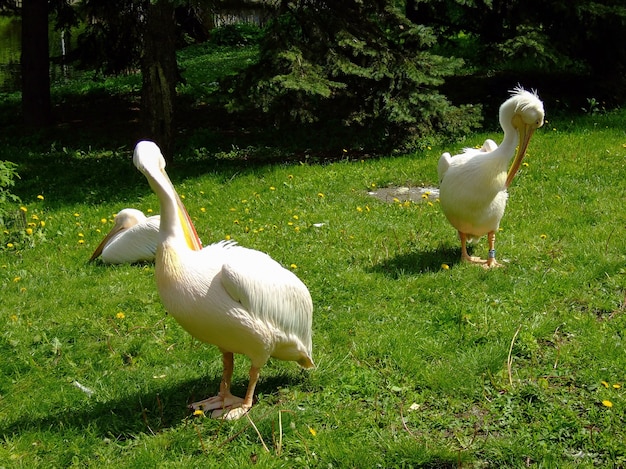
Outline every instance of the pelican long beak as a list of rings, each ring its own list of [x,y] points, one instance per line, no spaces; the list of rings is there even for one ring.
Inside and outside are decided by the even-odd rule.
[[[518,127],[519,135],[519,143],[517,151],[512,164],[508,172],[505,187],[508,188],[518,171],[520,167],[527,150],[528,145],[533,134],[536,129],[533,125],[523,124]]]
[[[91,262],[101,255],[104,248],[117,234],[124,230],[123,226],[119,225],[115,225],[111,230],[104,238],[96,248],[89,260]]]
[[[164,169],[160,171],[171,188],[175,196],[178,212],[179,219],[184,233],[185,239],[190,249],[195,250],[202,250],[202,244],[194,225],[183,203]]]
[[[192,250],[196,250],[198,251],[202,249],[202,245],[196,230],[187,211],[178,194],[176,194],[179,216],[183,229],[187,243]]]

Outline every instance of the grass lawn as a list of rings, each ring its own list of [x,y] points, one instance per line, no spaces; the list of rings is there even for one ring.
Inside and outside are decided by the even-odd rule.
[[[34,150],[24,141],[5,138],[0,158],[17,162],[21,178],[14,191],[22,198],[22,218],[2,235],[0,250],[0,467],[494,467],[625,467],[626,349],[626,211],[626,111],[568,119],[550,117],[550,102],[545,103],[549,121],[532,139],[526,165],[511,186],[509,202],[496,243],[498,258],[507,266],[490,271],[459,263],[459,242],[433,196],[416,203],[382,202],[367,194],[372,189],[394,185],[435,186],[437,161],[442,151],[481,144],[486,137],[501,141],[500,133],[470,135],[465,143],[431,148],[417,154],[362,160],[347,154],[331,163],[252,164],[235,160],[214,161],[201,155],[184,154],[169,172],[205,244],[231,237],[242,245],[264,251],[297,273],[309,288],[314,301],[313,338],[316,369],[302,372],[295,364],[271,360],[262,371],[256,402],[248,418],[227,422],[192,416],[186,404],[217,392],[221,375],[220,351],[193,339],[164,311],[155,288],[153,265],[104,266],[85,262],[112,222],[112,215],[125,206],[158,213],[157,199],[129,159],[134,141],[114,148],[63,145]],[[247,385],[248,360],[237,356],[233,387],[240,396]],[[474,247],[475,254],[486,256],[485,238]]]

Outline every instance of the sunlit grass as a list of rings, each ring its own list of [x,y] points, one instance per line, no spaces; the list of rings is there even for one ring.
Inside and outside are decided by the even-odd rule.
[[[435,186],[438,155],[502,137],[498,133],[473,135],[464,142],[404,156],[364,159],[348,150],[331,163],[260,164],[232,159],[208,160],[209,150],[179,154],[169,172],[205,244],[227,239],[267,252],[306,282],[314,299],[314,371],[302,372],[292,363],[272,361],[263,369],[251,417],[228,423],[191,415],[186,403],[216,393],[221,371],[220,352],[191,338],[166,314],[155,290],[153,265],[107,266],[85,262],[111,225],[113,214],[126,206],[158,214],[158,200],[129,160],[133,142],[114,150],[97,141],[92,147],[53,145],[44,148],[5,138],[0,160],[16,161],[20,178],[15,189],[23,204],[15,209],[20,222],[1,233],[0,260],[0,467],[242,467],[255,464],[261,467],[588,467],[626,464],[624,413],[626,302],[626,192],[626,113],[622,112],[550,121],[533,136],[526,164],[510,189],[510,198],[496,246],[505,268],[489,271],[459,263],[459,242],[433,196],[414,202],[381,202],[366,193],[390,185]],[[247,359],[237,357],[233,390],[242,395],[247,383]],[[484,239],[473,250],[484,256]]]
[[[458,242],[435,201],[385,204],[367,195],[367,190],[391,184],[434,184],[439,147],[417,155],[317,165],[296,164],[249,167],[190,160],[170,171],[205,244],[227,238],[267,252],[297,273],[310,288],[314,301],[314,356],[319,368],[307,374],[291,364],[272,361],[263,371],[257,403],[250,413],[259,435],[246,418],[229,424],[191,416],[185,404],[216,391],[220,374],[219,351],[191,339],[164,311],[154,287],[152,265],[109,267],[85,262],[111,222],[112,214],[127,206],[158,212],[158,201],[122,153],[107,156],[108,170],[100,176],[89,173],[100,156],[90,151],[77,158],[66,152],[64,169],[47,165],[33,188],[28,180],[38,169],[27,170],[18,190],[28,214],[44,222],[42,239],[32,245],[4,246],[0,254],[1,311],[0,458],[14,467],[84,465],[97,467],[167,465],[182,467],[202,465],[283,467],[292,465],[333,467],[425,465],[444,467],[485,464],[498,466],[623,464],[625,355],[623,342],[626,281],[623,202],[626,153],[623,113],[590,119],[578,125],[551,123],[534,136],[526,166],[510,190],[511,197],[497,241],[500,256],[508,261],[505,268],[488,272],[458,263]],[[247,360],[237,360],[234,387],[242,393],[247,381]],[[53,181],[71,171],[73,188],[65,191]],[[474,249],[485,250],[484,240]]]

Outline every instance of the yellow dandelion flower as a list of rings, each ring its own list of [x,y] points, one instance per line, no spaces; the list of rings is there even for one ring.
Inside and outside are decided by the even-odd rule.
[[[427,193],[423,193],[421,196],[422,199],[428,199],[428,197],[429,197]]]
[[[15,321],[19,320],[18,319],[17,315],[14,314],[10,316],[10,319],[15,322]]]
[[[429,201],[427,204],[428,206],[432,207],[435,205],[433,203]]]
[[[181,199],[185,199],[187,197],[183,194],[181,194],[180,197]]]
[[[80,239],[79,241],[78,239],[78,244],[82,244],[81,245],[85,243],[84,239]]]
[[[148,210],[147,208],[147,213],[152,213],[153,211],[150,207]]]
[[[20,293],[22,293],[26,292],[26,288],[25,287],[21,287],[20,289]]]
[[[7,245],[5,245],[9,248],[13,248],[14,247],[13,243],[7,243]]]
[[[37,199],[42,200],[44,200],[44,196],[40,194],[41,195],[37,195]]]
[[[299,216],[297,215],[293,215],[293,219],[298,220],[299,218]]]
[[[33,220],[37,220],[35,221],[39,220],[39,218],[36,214],[32,214],[31,219]]]
[[[314,429],[310,427],[308,427],[308,429],[311,435],[315,437],[317,435],[317,431]]]
[[[17,283],[18,282],[22,279],[21,278],[20,276],[17,276],[13,278],[13,282]]]
[[[320,198],[324,198],[326,196],[322,193],[320,192],[316,195]]]
[[[450,266],[449,268],[449,265],[444,263],[444,264],[441,265],[441,268],[444,270],[449,270]]]
[[[198,409],[193,412],[194,417],[195,416],[203,416],[205,415],[203,410],[199,409]]]
[[[547,235],[545,234],[541,234],[540,237],[542,239],[546,239],[547,237]]]
[[[200,210],[203,214],[204,213],[206,212],[206,208],[205,207],[201,207]]]
[[[374,188],[376,187],[376,183],[371,183],[371,187]]]
[[[343,153],[347,153],[348,151],[348,150],[344,148],[343,151]]]
[[[26,212],[28,211],[27,207],[21,206],[20,205],[20,209],[22,212]]]
[[[396,197],[394,197],[393,200],[394,203],[400,203],[400,200]]]
[[[76,217],[80,217],[80,215],[81,214],[77,213],[72,214]]]
[[[292,179],[295,177],[291,174],[290,173],[287,177],[289,178],[287,179]]]
[[[117,313],[116,316],[117,319],[123,319],[125,318],[125,314],[121,311]]]
[[[527,167],[529,167],[529,164],[527,162],[523,162],[522,165],[522,166]]]
[[[228,241],[229,240],[231,239],[231,236],[229,235],[227,235],[223,238]]]
[[[370,207],[367,205],[366,204],[365,209],[367,212],[370,212]]]
[[[247,199],[242,199],[241,202],[242,204],[246,204],[248,201]]]
[[[613,407],[613,403],[611,401],[607,400],[603,400],[602,403],[602,405],[608,408],[609,408]]]
[[[78,235],[78,236],[82,238],[83,236],[84,238],[84,234],[79,232]]]
[[[295,232],[299,232],[300,231],[300,227],[296,226],[294,229]]]
[[[106,224],[108,222],[107,218],[101,218],[100,222],[103,224]]]
[[[236,208],[232,207],[228,210],[231,212],[235,212],[236,210]]]
[[[427,146],[427,149],[430,150],[432,149],[431,146]]]
[[[27,228],[26,230],[26,234],[29,235],[29,236],[33,234],[33,232],[32,228]]]
[[[269,188],[271,191],[275,191],[277,189],[273,186],[269,186],[271,187]]]
[[[44,226],[45,228],[46,222],[42,220],[41,222],[40,220],[40,225],[43,229]]]
[[[291,263],[293,264],[290,264],[291,269],[297,269],[297,265],[295,263]]]
[[[609,386],[609,383],[605,381],[601,381],[601,384],[606,388],[610,387]]]
[[[362,207],[358,206],[357,205],[356,209],[358,212],[362,212],[363,211]]]
[[[616,383],[611,386],[615,389],[619,389],[621,388],[621,384],[617,383]]]

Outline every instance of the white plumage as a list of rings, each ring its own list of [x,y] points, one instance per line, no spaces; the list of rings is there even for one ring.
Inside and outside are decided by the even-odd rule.
[[[109,264],[119,264],[146,261],[153,261],[155,256],[160,220],[160,215],[146,217],[141,211],[127,207],[116,214],[113,227],[94,251],[90,259],[92,261],[101,256],[103,262]]]
[[[536,93],[531,93],[519,87],[512,91],[511,97],[500,106],[499,120],[505,136],[499,147],[491,140],[486,140],[481,149],[467,149],[461,154],[453,156],[445,152],[439,160],[438,169],[440,184],[440,199],[442,210],[452,225],[457,229],[461,242],[462,260],[481,264],[486,267],[499,267],[495,257],[495,235],[505,210],[508,195],[507,189],[519,169],[531,137],[535,130],[544,124],[544,108]],[[469,256],[466,249],[466,243],[479,238],[488,234],[489,255],[486,261],[478,257]],[[513,162],[509,169],[509,163],[513,157]]]
[[[165,307],[184,329],[201,341],[216,345],[223,353],[224,371],[218,395],[191,405],[193,409],[212,410],[215,417],[239,418],[252,406],[254,392],[260,369],[270,357],[297,362],[303,368],[313,368],[311,331],[313,305],[308,289],[292,272],[284,268],[265,253],[239,246],[233,242],[223,241],[202,248],[192,223],[165,171],[165,162],[157,145],[153,142],[143,141],[137,144],[134,154],[134,164],[146,177],[158,197],[161,207],[160,233],[155,262],[155,276],[160,297]],[[251,361],[249,385],[244,399],[233,396],[230,392],[234,353],[246,355]]]

